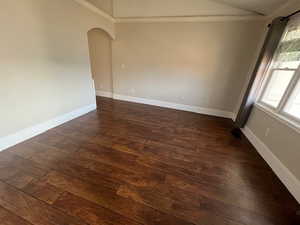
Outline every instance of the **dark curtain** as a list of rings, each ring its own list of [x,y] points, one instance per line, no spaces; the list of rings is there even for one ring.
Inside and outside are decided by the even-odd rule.
[[[251,77],[246,91],[238,114],[235,123],[235,128],[243,128],[246,124],[248,120],[259,91],[260,85],[262,81],[263,77],[269,66],[276,50],[284,33],[288,20],[289,19],[281,17],[275,19],[269,26],[269,28],[267,36],[260,54],[253,73]]]

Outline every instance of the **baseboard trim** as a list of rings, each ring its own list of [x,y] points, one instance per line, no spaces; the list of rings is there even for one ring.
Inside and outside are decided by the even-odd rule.
[[[113,93],[112,92],[102,91],[98,91],[97,89],[96,94],[98,96],[110,98],[113,98]]]
[[[264,159],[272,169],[286,187],[299,203],[300,203],[300,182],[292,173],[272,152],[248,127],[247,126],[242,131],[247,138],[251,142],[258,152]]]
[[[8,148],[27,140],[42,133],[46,132],[46,131],[62,124],[69,121],[81,116],[94,110],[97,108],[96,104],[92,104],[87,106],[86,106],[65,114],[52,119],[34,126],[24,129],[14,134],[0,138],[0,151],[2,151]]]
[[[149,99],[136,97],[122,95],[116,94],[110,92],[96,91],[98,97],[99,96],[112,98],[114,99],[126,101],[138,103],[150,105],[174,109],[191,112],[208,115],[220,117],[228,118],[232,119],[234,115],[233,114],[232,112],[224,111],[215,109],[199,107],[197,106],[193,106],[175,103],[163,101]]]

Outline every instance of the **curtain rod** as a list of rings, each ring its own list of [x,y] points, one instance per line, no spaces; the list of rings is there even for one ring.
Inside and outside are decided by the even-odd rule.
[[[284,19],[288,19],[293,16],[299,13],[300,13],[300,10],[298,10],[289,15],[285,17],[282,18]]]

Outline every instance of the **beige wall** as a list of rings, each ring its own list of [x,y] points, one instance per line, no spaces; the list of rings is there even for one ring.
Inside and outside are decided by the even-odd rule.
[[[295,131],[295,130],[281,122],[278,119],[274,118],[265,112],[260,109],[255,107],[248,122],[247,127],[259,138],[286,167],[300,180],[300,168],[299,164],[300,154],[299,147],[300,133]],[[267,129],[270,129],[269,132],[266,133]]]
[[[90,69],[87,34],[88,30],[96,27],[100,27],[113,34],[115,25],[84,8],[72,0],[20,0],[16,1],[2,0],[0,10],[0,25],[1,29],[0,50],[0,137],[12,134],[24,128],[30,127],[81,107],[95,103],[94,89]]]
[[[228,21],[226,22],[205,22],[183,23],[130,23],[117,25],[117,38],[113,43],[113,64],[114,90],[116,94],[126,95],[183,104],[222,110],[233,112],[249,70],[251,59],[253,58],[264,27],[261,21]]]
[[[100,29],[94,29],[89,31],[88,35],[90,51],[91,66],[93,78],[94,78],[96,90],[99,91],[113,92],[112,71],[112,40],[108,33]]]
[[[300,154],[299,147],[300,133],[291,128],[281,121],[272,117],[267,113],[263,111],[257,107],[255,107],[252,113],[249,121],[247,127],[262,141],[282,163],[300,180],[300,163],[299,165]],[[291,13],[300,8],[300,2],[297,0],[296,1],[292,1],[283,8],[277,12],[274,16],[285,16]],[[271,129],[268,136],[265,135],[267,129]]]

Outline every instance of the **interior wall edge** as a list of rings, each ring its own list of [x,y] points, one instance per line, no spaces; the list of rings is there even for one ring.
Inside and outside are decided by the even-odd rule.
[[[76,2],[86,8],[109,20],[114,23],[115,22],[115,18],[114,18],[110,15],[104,11],[98,8],[92,4],[85,0],[73,0]]]
[[[157,22],[220,22],[225,21],[223,22],[230,21],[253,21],[251,20],[257,21],[266,20],[266,16],[181,16],[179,17],[151,17],[131,18],[117,18],[115,19],[115,23],[134,23],[139,22],[137,23]]]
[[[252,131],[249,127],[246,126],[246,127],[242,129],[242,131],[249,141],[250,141],[257,151],[268,164],[277,176],[286,187],[299,203],[300,203],[300,182],[292,172],[280,161],[264,143],[264,142],[257,137]]]
[[[251,60],[251,65],[250,65],[248,73],[247,73],[245,82],[242,89],[238,100],[235,107],[234,113],[237,116],[238,113],[241,105],[250,80],[254,70],[262,48],[267,34],[267,26],[268,24],[266,20],[265,28],[266,27],[265,31],[262,33],[261,38],[257,46],[257,48],[253,58],[253,60]],[[237,117],[235,117],[234,122],[236,118]]]
[[[101,91],[96,91],[97,96],[106,97],[119,100],[137,103],[156,106],[173,109],[191,112],[208,115],[226,118],[233,119],[235,115],[232,112],[215,109],[196,106],[187,105],[170,102],[163,101],[151,99],[122,95],[109,92]]]
[[[2,151],[13,146],[25,141],[33,137],[43,133],[50,129],[51,129],[67,122],[83,115],[95,110],[97,107],[96,103],[94,104],[88,105],[75,110],[65,114],[59,116],[42,123],[26,128],[15,133],[10,135],[6,136],[0,138],[0,151]]]

